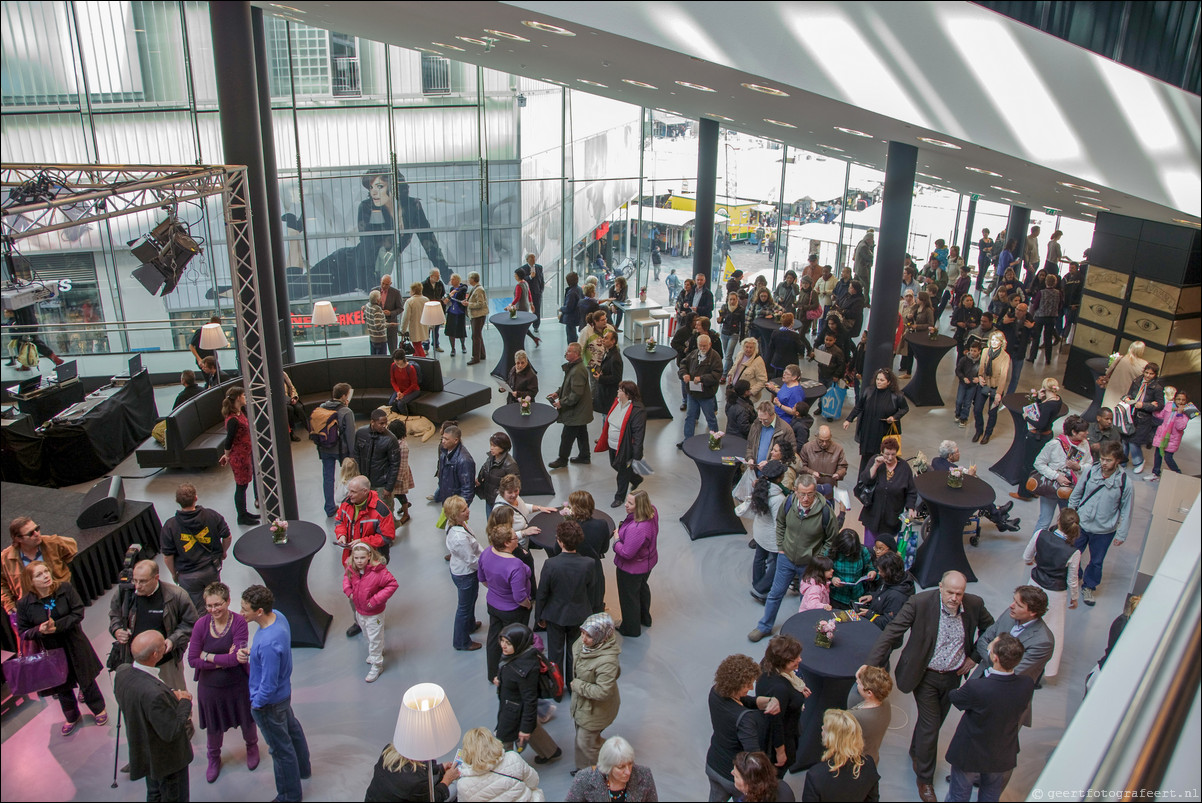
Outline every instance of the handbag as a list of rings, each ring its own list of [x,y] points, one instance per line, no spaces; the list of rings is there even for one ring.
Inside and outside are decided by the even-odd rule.
[[[863,506],[868,507],[872,504],[876,488],[876,481],[866,482],[862,480],[857,482],[854,488],[854,494]]]
[[[889,426],[883,438],[895,438],[898,444],[899,455],[901,452],[902,438],[899,426],[896,421],[889,424]]]
[[[1071,496],[1073,487],[1061,485],[1056,479],[1048,478],[1037,471],[1033,471],[1025,483],[1026,490],[1036,496],[1066,500]]]
[[[814,308],[806,311],[805,316],[806,320],[812,321],[817,320],[822,317],[822,312],[821,308]]]
[[[415,347],[408,334],[409,333],[402,333],[399,347],[406,355],[413,356],[415,353]]]
[[[1129,436],[1133,434],[1135,430],[1133,409],[1130,403],[1123,401],[1115,405],[1114,412],[1114,421],[1121,434],[1125,436]]]
[[[841,418],[842,414],[842,410],[846,399],[847,391],[846,387],[840,387],[840,384],[836,382],[829,388],[822,398],[820,404],[820,411],[821,415],[829,419],[834,419]]]
[[[18,654],[3,662],[3,672],[5,680],[14,695],[24,696],[63,685],[67,678],[68,670],[66,654],[63,648],[44,650],[34,642],[21,638],[18,645]]]

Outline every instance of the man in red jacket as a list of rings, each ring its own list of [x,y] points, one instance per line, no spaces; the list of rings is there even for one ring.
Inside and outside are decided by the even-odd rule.
[[[395,524],[391,510],[370,487],[370,480],[365,476],[359,475],[348,482],[346,499],[337,510],[335,522],[335,533],[338,543],[349,546],[353,541],[360,540],[370,545],[382,554],[387,562],[389,557],[389,549],[395,537]],[[346,631],[348,637],[354,637],[362,631],[355,621]],[[343,564],[349,558],[349,548],[343,551]]]

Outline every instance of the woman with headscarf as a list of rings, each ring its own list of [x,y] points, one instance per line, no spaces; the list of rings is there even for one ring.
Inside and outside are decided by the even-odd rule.
[[[619,657],[621,649],[615,634],[614,622],[608,613],[601,612],[588,617],[580,627],[580,638],[571,646],[574,676],[571,682],[571,714],[576,728],[575,751],[575,766],[577,771],[597,763],[598,755],[604,741],[600,733],[616,719],[620,704],[620,697],[617,682],[620,675]]]
[[[857,437],[859,441],[860,469],[866,468],[871,458],[880,452],[882,440],[894,426],[900,435],[900,419],[910,411],[903,394],[899,392],[897,379],[891,370],[882,368],[875,373],[872,386],[866,386],[857,398],[852,412],[843,423],[844,430],[848,430],[852,422],[859,418],[857,426]]]
[[[536,754],[534,762],[540,766],[562,757],[562,750],[538,721],[539,676],[541,663],[539,653],[534,644],[532,631],[524,624],[518,622],[507,625],[500,633],[499,639],[502,653],[498,674],[494,682],[498,690],[499,707],[496,735],[508,750],[514,747],[521,749],[529,742]]]

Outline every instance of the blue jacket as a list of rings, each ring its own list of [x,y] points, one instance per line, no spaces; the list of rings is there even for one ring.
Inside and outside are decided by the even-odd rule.
[[[453,495],[459,495],[470,505],[474,497],[474,484],[476,471],[474,460],[461,442],[455,449],[448,452],[440,447],[436,474],[438,486],[434,496],[436,501],[441,502]]]
[[[578,327],[582,324],[582,320],[579,308],[583,295],[579,285],[574,285],[567,288],[565,292],[564,302],[560,310],[562,314],[561,320],[564,325],[574,325]]]

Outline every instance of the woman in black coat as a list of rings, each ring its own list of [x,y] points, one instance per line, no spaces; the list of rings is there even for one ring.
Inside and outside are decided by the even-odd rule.
[[[767,717],[769,730],[766,752],[774,764],[778,778],[782,778],[795,761],[800,734],[800,713],[810,691],[797,673],[801,660],[802,646],[798,640],[791,636],[782,634],[772,638],[760,663],[762,674],[756,684],[756,694],[776,698],[780,705],[780,714]]]
[[[96,724],[104,726],[108,720],[104,697],[95,680],[102,670],[102,665],[81,626],[84,615],[84,603],[69,582],[56,583],[48,566],[40,560],[31,562],[22,572],[22,586],[30,590],[17,602],[17,631],[22,639],[33,642],[45,650],[64,649],[67,665],[67,677],[61,685],[40,691],[39,696],[57,698],[66,718],[61,730],[63,737],[71,734],[83,719],[74,690],[77,685],[84,701],[92,712]]]
[[[401,756],[390,742],[383,751],[375,766],[372,779],[366,792],[364,800],[368,803],[395,801],[431,801],[426,763]],[[432,773],[435,784],[433,802],[440,803],[449,799],[450,793],[448,786],[459,778],[460,771],[453,762],[432,765]]]
[[[642,459],[646,426],[646,415],[640,392],[636,384],[628,380],[620,382],[613,402],[606,413],[601,434],[594,451],[600,452],[608,450],[611,465],[617,473],[617,490],[611,507],[615,508],[624,505],[628,489],[637,489],[644,479],[632,469],[632,461]]]
[[[860,472],[857,487],[857,497],[862,489],[871,489],[871,501],[863,507],[859,519],[864,526],[864,545],[872,548],[878,536],[888,535],[891,539],[900,531],[900,515],[907,510],[912,519],[918,501],[913,471],[908,462],[899,459],[898,453],[900,446],[896,438],[886,437],[881,443],[881,453],[872,457]]]
[[[564,301],[559,311],[559,317],[565,327],[567,335],[567,343],[576,340],[579,330],[583,323],[584,317],[584,312],[581,308],[583,294],[579,285],[579,277],[577,273],[571,272],[564,277],[566,285]]]
[[[1159,369],[1157,365],[1149,362],[1144,366],[1142,377],[1134,379],[1123,399],[1132,405],[1134,430],[1130,436],[1124,437],[1124,450],[1131,461],[1137,474],[1142,472],[1144,460],[1142,449],[1151,446],[1160,421],[1156,416],[1164,407],[1165,397],[1163,386],[1158,380]]]
[[[514,364],[508,374],[507,381],[509,391],[506,395],[506,404],[517,403],[521,400],[528,397],[533,401],[537,401],[539,386],[537,375],[530,363],[527,353],[523,349],[514,353]]]
[[[853,280],[849,286],[848,293],[841,298],[835,305],[843,318],[844,324],[847,328],[848,336],[852,338],[859,336],[863,323],[863,314],[865,306],[865,301],[862,284],[857,280]]]
[[[505,744],[506,749],[520,748],[529,742],[536,754],[534,762],[541,765],[562,756],[562,751],[538,721],[540,655],[533,643],[533,634],[525,624],[511,623],[502,630],[499,637],[502,655],[498,676],[494,681],[498,689],[499,707],[496,737]]]
[[[915,591],[914,583],[905,570],[902,558],[896,551],[889,550],[883,553],[876,560],[878,579],[876,586],[867,594],[859,598],[857,607],[860,615],[866,616],[882,630],[890,623]]]
[[[908,404],[898,387],[897,378],[890,369],[878,369],[871,385],[867,385],[856,399],[853,410],[842,426],[846,431],[852,422],[859,418],[856,433],[861,457],[860,469],[866,468],[870,458],[880,452],[882,439],[888,434],[892,425],[897,425],[897,433],[901,432],[900,419],[909,412]]]
[[[799,365],[803,353],[810,350],[810,345],[804,336],[798,331],[792,328],[795,321],[793,313],[786,312],[781,317],[779,329],[772,333],[769,339],[769,365],[772,370],[769,373],[771,377],[779,376],[788,365]]]
[[[505,476],[512,474],[520,474],[520,470],[511,453],[512,443],[510,437],[505,432],[497,432],[490,436],[488,454],[481,462],[476,479],[475,495],[483,500],[486,507],[486,516],[490,516],[498,495],[501,481]]]
[[[603,414],[608,412],[614,403],[623,374],[623,362],[620,350],[617,347],[617,332],[609,328],[602,337],[605,350],[592,382],[593,406],[594,412]]]

